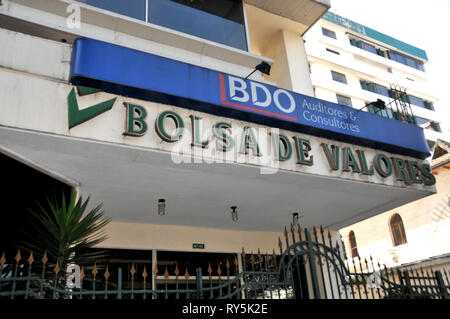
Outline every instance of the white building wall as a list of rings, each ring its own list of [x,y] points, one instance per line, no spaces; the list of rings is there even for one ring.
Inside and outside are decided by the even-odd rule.
[[[346,32],[354,33],[347,29],[322,19],[310,29],[304,37],[306,42],[305,46],[311,70],[311,77],[316,97],[336,103],[336,93],[351,98],[353,107],[359,109],[364,107],[366,103],[381,99],[388,103],[393,99],[361,89],[360,80],[366,80],[389,88],[391,82],[405,88],[408,94],[436,103],[439,99],[437,93],[429,82],[427,73],[366,51],[351,45]],[[411,104],[412,112],[416,116],[440,123],[444,118],[437,108],[433,111]],[[441,125],[442,132],[436,132],[430,129],[424,129],[427,140],[446,139],[445,125]],[[345,74],[347,79],[347,85],[332,80],[331,75],[331,70]],[[336,39],[322,35],[322,27],[335,32]],[[339,55],[326,50],[332,50],[339,53]],[[389,46],[377,42],[387,48]],[[373,38],[368,41],[376,42]]]
[[[436,256],[450,254],[450,169],[443,169],[437,173],[437,193],[426,198],[413,202],[344,228],[340,230],[348,255],[351,251],[348,236],[350,231],[354,231],[360,258],[371,256],[376,260],[389,266],[395,266],[427,259]],[[395,214],[399,214],[403,221],[406,235],[407,243],[399,246],[394,246],[390,225],[390,218]]]

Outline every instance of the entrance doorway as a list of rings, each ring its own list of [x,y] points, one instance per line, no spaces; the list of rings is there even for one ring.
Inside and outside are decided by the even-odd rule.
[[[22,240],[25,234],[32,235],[35,230],[31,226],[31,220],[32,216],[30,209],[35,210],[39,210],[38,202],[45,207],[48,197],[55,195],[60,199],[63,193],[66,198],[71,195],[72,187],[45,174],[14,159],[4,154],[0,154],[0,162],[2,181],[2,190],[1,194],[2,212],[0,222],[0,255],[3,251],[8,256],[15,256]]]

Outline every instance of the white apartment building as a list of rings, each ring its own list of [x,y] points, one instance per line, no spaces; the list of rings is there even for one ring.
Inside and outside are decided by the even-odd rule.
[[[430,84],[427,72],[427,54],[423,50],[328,11],[305,35],[305,48],[307,53],[315,95],[318,98],[376,113],[382,116],[394,119],[394,112],[388,109],[380,110],[367,105],[380,99],[384,101],[386,105],[395,107],[394,96],[390,93],[391,87],[406,91],[407,97],[403,98],[410,106],[414,118],[411,122],[424,128],[424,133],[433,155],[430,159],[437,182],[437,193],[429,197],[412,202],[343,228],[340,231],[349,257],[354,258],[355,263],[359,266],[357,257],[366,258],[371,256],[390,267],[401,266],[416,267],[423,266],[438,269],[449,269],[450,246],[449,227],[450,197],[448,168],[448,133],[442,130],[446,125],[446,118],[439,113],[438,96]]]
[[[356,108],[374,112],[374,108],[367,108],[366,105],[379,99],[383,100],[388,107],[395,106],[394,98],[390,93],[391,85],[406,91],[405,101],[409,102],[414,119],[410,121],[424,128],[425,136],[431,148],[438,139],[444,139],[448,133],[442,132],[441,123],[445,118],[440,115],[439,110],[435,105],[439,98],[429,81],[429,77],[426,72],[428,58],[425,51],[387,35],[328,11],[305,35],[305,47],[310,65],[311,77],[316,97],[322,99]],[[388,110],[381,110],[376,114],[394,119],[395,114]]]

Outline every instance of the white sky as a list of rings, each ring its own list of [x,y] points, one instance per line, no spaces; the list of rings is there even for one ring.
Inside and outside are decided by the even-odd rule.
[[[331,0],[331,11],[342,16],[422,49],[426,51],[429,61],[425,66],[426,70],[434,87],[432,94],[440,98],[434,107],[442,115],[441,128],[446,131],[446,140],[450,141],[450,98],[450,23],[450,0]]]

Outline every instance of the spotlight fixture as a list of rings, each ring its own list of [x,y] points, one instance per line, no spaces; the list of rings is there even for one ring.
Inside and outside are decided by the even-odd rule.
[[[372,102],[371,102],[365,105],[362,109],[369,106],[370,105],[374,106],[375,107],[380,110],[382,110],[386,109],[386,104],[383,100],[379,99],[376,100],[378,101]]]
[[[159,199],[158,202],[158,215],[162,216],[165,215],[165,209],[166,203],[165,199]]]
[[[257,65],[253,71],[244,79],[246,79],[251,75],[258,70],[259,71],[264,74],[269,75],[270,75],[271,66],[267,63],[263,61],[261,63]]]
[[[237,207],[236,206],[232,206],[230,207],[232,211],[231,210],[232,221],[236,222],[238,219]]]

